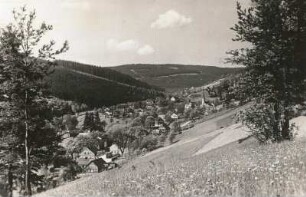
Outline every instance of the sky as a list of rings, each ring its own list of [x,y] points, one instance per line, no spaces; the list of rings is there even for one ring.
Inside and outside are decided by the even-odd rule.
[[[5,25],[12,21],[12,9],[26,5],[29,10],[36,9],[38,22],[44,21],[49,24],[53,25],[54,29],[46,35],[45,40],[55,40],[58,44],[68,40],[70,47],[69,51],[57,58],[97,65],[105,67],[137,63],[164,64],[168,63],[219,66],[233,66],[223,63],[226,56],[226,51],[242,47],[241,43],[231,41],[235,34],[229,29],[237,22],[236,5],[236,0],[0,0],[0,27]]]

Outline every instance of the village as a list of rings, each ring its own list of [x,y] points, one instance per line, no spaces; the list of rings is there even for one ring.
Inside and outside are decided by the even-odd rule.
[[[228,84],[228,79],[223,79],[205,86],[197,88],[189,88],[174,94],[143,101],[120,104],[115,106],[99,108],[93,110],[80,112],[70,115],[65,115],[64,120],[65,129],[62,132],[62,144],[71,157],[76,163],[79,168],[79,173],[97,173],[117,167],[123,164],[132,158],[143,155],[152,150],[169,145],[175,142],[177,136],[186,130],[193,127],[199,121],[215,113],[240,106],[241,101],[235,100],[229,88],[229,84],[224,88],[225,80]]]

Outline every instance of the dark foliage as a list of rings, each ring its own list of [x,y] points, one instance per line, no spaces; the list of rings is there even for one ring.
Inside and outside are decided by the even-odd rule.
[[[115,104],[128,102],[144,100],[150,98],[154,98],[163,94],[163,93],[147,85],[145,85],[141,82],[139,82],[139,87],[136,79],[133,83],[127,84],[120,83],[104,78],[100,78],[95,75],[88,75],[81,72],[76,72],[68,67],[65,66],[56,68],[54,73],[48,78],[51,84],[51,90],[54,95],[66,100],[72,100],[81,103],[86,103],[90,108],[98,107],[115,105]],[[92,67],[99,70],[100,68],[96,67]],[[116,76],[113,76],[112,79],[116,79]],[[123,75],[121,73],[118,78]],[[125,79],[122,77],[121,81]],[[117,71],[114,75],[117,75]],[[86,67],[90,68],[89,66]]]

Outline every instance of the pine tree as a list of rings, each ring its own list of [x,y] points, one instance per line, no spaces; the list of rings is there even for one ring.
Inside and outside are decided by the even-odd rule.
[[[90,115],[87,111],[85,114],[83,125],[83,130],[86,130],[90,129],[90,121],[91,123],[90,116]]]
[[[270,140],[275,141],[279,141],[291,138],[289,121],[293,114],[291,109],[292,105],[303,101],[305,92],[306,60],[306,0],[252,0],[251,7],[247,9],[243,9],[237,2],[238,22],[232,29],[236,32],[236,37],[234,41],[249,43],[246,48],[231,51],[232,58],[229,60],[233,63],[246,66],[246,73],[241,81],[240,86],[243,90],[243,94],[255,97],[257,102],[257,106],[249,110],[242,116],[244,121],[251,129],[256,136],[262,141]]]
[[[37,51],[35,50],[46,32],[52,30],[52,26],[42,23],[39,28],[35,28],[34,24],[36,16],[35,12],[28,13],[24,6],[19,12],[14,11],[14,22],[1,30],[0,39],[0,89],[1,103],[7,106],[1,109],[2,112],[10,112],[10,117],[4,115],[10,124],[9,129],[2,131],[13,136],[14,140],[11,144],[10,151],[16,152],[24,162],[24,168],[20,168],[24,174],[25,194],[29,196],[32,195],[31,182],[35,181],[34,174],[31,173],[34,168],[38,168],[43,162],[49,160],[52,155],[58,139],[55,131],[52,125],[52,113],[50,110],[48,99],[49,95],[48,87],[45,79],[52,71],[55,56],[66,51],[69,47],[66,41],[60,50],[54,50],[54,41],[44,45]]]

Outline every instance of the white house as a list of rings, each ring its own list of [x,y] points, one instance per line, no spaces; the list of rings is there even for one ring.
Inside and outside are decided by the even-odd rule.
[[[108,151],[112,153],[112,155],[122,155],[122,154],[121,150],[120,150],[118,145],[116,144],[112,144],[109,148],[110,151]]]
[[[92,159],[95,159],[96,155],[95,152],[86,147],[84,147],[81,152],[80,154],[79,152],[79,158],[84,159],[90,159],[88,160]]]
[[[185,111],[186,111],[192,108],[192,103],[191,102],[187,102],[189,103],[185,104],[184,109],[185,107]]]
[[[177,120],[178,119],[178,115],[174,113],[171,115],[171,117],[172,119]]]

